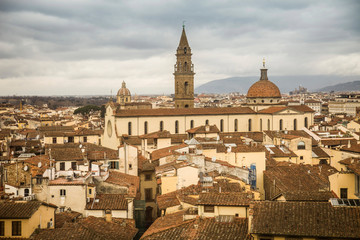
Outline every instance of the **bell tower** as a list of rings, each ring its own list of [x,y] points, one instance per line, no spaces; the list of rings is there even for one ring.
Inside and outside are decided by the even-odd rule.
[[[182,33],[179,45],[177,49],[176,56],[177,60],[174,66],[175,86],[175,108],[194,108],[194,66],[191,60],[191,49],[188,43],[185,31],[185,26],[183,25]]]

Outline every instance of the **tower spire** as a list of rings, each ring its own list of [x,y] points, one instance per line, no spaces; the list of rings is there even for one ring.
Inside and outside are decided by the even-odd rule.
[[[185,25],[183,25],[182,35],[181,36],[178,48],[190,47],[189,46],[189,45],[186,34],[185,29]]]

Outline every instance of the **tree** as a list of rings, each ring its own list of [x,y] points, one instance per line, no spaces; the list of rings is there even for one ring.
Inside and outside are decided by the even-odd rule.
[[[77,108],[74,112],[74,114],[78,114],[87,115],[93,112],[100,111],[101,109],[101,108],[95,105],[88,105],[83,107]]]

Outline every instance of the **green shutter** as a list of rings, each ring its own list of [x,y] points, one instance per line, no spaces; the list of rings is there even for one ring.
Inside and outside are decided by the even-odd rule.
[[[115,168],[118,169],[119,169],[119,162],[117,160],[115,163]]]

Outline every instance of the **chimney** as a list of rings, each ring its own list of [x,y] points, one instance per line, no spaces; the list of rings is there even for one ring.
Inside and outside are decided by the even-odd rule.
[[[106,210],[105,212],[105,216],[106,222],[112,222],[112,217],[111,210]]]

